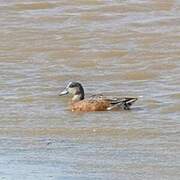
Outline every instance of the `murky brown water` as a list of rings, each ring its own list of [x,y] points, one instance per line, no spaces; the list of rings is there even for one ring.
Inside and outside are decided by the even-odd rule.
[[[0,7],[0,130],[0,179],[112,179],[134,180],[147,179],[153,179],[162,180],[167,179],[178,180],[180,176],[180,71],[180,4],[179,0],[155,1],[127,0],[120,1],[116,0],[75,0],[71,1],[63,0],[28,1],[16,0],[1,0]],[[138,96],[139,100],[133,107],[131,111],[103,112],[79,114],[73,113],[67,110],[67,104],[68,98],[61,98],[57,95],[67,82],[75,80],[83,83],[87,94],[103,92],[107,95],[130,95]]]

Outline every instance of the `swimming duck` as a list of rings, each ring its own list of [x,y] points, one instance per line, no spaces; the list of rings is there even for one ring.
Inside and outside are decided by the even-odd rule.
[[[85,96],[83,86],[78,82],[70,82],[66,87],[59,95],[61,96],[65,95],[70,94],[72,95],[71,106],[71,110],[74,111],[80,112],[99,111],[104,111],[121,109],[125,110],[129,110],[131,105],[138,99],[134,97],[122,97],[124,98],[116,97],[109,97],[109,98],[102,95],[95,95],[88,97],[90,98],[85,99]]]

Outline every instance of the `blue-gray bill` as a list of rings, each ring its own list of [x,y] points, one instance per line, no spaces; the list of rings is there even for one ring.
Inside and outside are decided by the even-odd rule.
[[[58,95],[61,96],[65,95],[69,93],[67,90],[68,89],[65,89]]]

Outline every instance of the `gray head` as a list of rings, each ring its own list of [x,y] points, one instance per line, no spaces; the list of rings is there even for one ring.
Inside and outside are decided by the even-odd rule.
[[[73,96],[72,101],[79,101],[84,99],[84,90],[82,86],[79,82],[70,82],[66,87],[60,94],[60,96],[68,94],[71,94]]]

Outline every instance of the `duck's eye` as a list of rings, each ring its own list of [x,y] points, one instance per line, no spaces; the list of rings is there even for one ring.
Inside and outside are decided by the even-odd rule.
[[[69,87],[72,88],[76,87],[76,84],[70,84]]]

